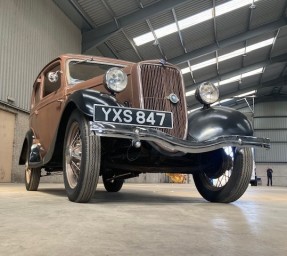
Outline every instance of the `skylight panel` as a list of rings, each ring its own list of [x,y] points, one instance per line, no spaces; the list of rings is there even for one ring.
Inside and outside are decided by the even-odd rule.
[[[240,76],[242,76],[242,78],[244,78],[258,74],[262,73],[263,71],[263,67],[256,69],[252,71],[244,73]]]
[[[230,78],[223,80],[217,83],[215,83],[216,86],[221,85],[223,85],[234,82],[242,80],[241,79],[241,75],[236,75],[238,76],[234,76]]]
[[[216,58],[214,58],[209,60],[196,64],[191,66],[192,71],[193,71],[209,66],[213,64],[216,64]]]
[[[241,48],[241,49],[236,50],[227,54],[222,55],[218,57],[218,62],[224,61],[235,57],[243,55],[245,52],[245,48]]]
[[[249,47],[239,49],[226,54],[222,55],[218,57],[218,62],[220,62],[239,56],[267,46],[272,45],[274,40],[274,36],[273,38],[268,39],[252,45],[248,46]],[[216,64],[216,58],[214,58],[191,66],[191,70],[193,71],[206,67],[210,65]],[[190,71],[189,68],[185,68],[181,70],[183,75],[189,72]]]
[[[185,68],[181,69],[182,74],[185,74],[190,72],[190,70],[188,66],[187,68]]]
[[[204,11],[186,18],[178,21],[179,30],[183,30],[192,26],[196,25],[213,18],[213,8]],[[215,16],[219,16],[235,10],[245,6],[253,4],[253,0],[231,0],[226,3],[219,5],[215,7]],[[161,38],[170,34],[177,32],[177,28],[176,23],[173,23],[158,29],[154,30],[155,34],[156,34],[157,38]],[[139,46],[155,40],[154,35],[150,32],[134,38],[133,39],[136,45]],[[261,0],[255,0],[256,2]]]
[[[248,53],[258,49],[261,48],[268,46],[273,44],[274,39],[275,40],[274,36],[273,38],[268,39],[252,45],[246,47],[246,53]]]
[[[178,21],[178,23],[180,30],[186,29],[187,28],[198,24],[211,19],[213,18],[213,14],[212,9],[208,9],[208,10],[201,12],[192,16],[186,18],[182,20]]]
[[[194,90],[186,92],[186,96],[189,96],[194,95],[196,90]]]
[[[239,81],[243,78],[244,78],[255,75],[259,74],[263,72],[263,67],[247,72],[243,73],[244,74],[237,75],[227,79],[214,83],[215,86],[219,86],[234,82]],[[189,96],[194,95],[196,90],[194,90],[186,92],[186,96]],[[240,97],[243,95],[238,95],[240,96],[236,96],[236,97]],[[245,96],[244,94],[243,96]]]
[[[213,106],[218,105],[226,102],[231,101],[234,99],[232,98],[226,98],[228,99],[224,99],[216,102],[210,105]]]
[[[168,35],[178,31],[177,28],[176,23],[171,23],[173,24],[170,24],[161,28],[154,30],[155,33],[157,38],[160,38]]]
[[[136,45],[139,46],[155,40],[154,36],[153,36],[152,32],[150,32],[145,34],[144,34],[140,36],[136,37],[133,39]]]
[[[254,94],[258,91],[254,90],[249,92],[248,92],[235,96],[236,97],[243,97]]]
[[[247,5],[250,5],[254,2],[251,0],[231,0],[233,1],[229,1],[216,7],[215,6],[215,10],[216,16],[218,16],[231,12],[235,10],[243,7]]]

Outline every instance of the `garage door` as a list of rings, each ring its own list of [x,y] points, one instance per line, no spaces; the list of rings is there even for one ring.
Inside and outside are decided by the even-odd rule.
[[[12,157],[13,153],[13,144],[14,134],[15,116],[14,114],[1,110],[0,111],[0,183],[5,182],[11,182]]]

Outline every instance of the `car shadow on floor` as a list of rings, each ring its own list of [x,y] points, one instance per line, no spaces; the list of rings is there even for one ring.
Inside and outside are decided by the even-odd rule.
[[[172,204],[177,203],[175,204],[182,203],[208,203],[204,199],[199,197],[185,196],[175,195],[175,193],[164,191],[154,191],[144,190],[146,191],[140,190],[124,190],[124,189],[119,192],[115,193],[110,193],[101,189],[96,191],[93,197],[90,202],[91,203],[99,204],[122,203],[148,204],[166,204],[168,203]],[[59,197],[67,197],[66,193],[64,188],[39,188],[38,192],[56,196]]]
[[[151,191],[123,191],[116,193],[109,193],[105,191],[96,191],[96,192],[91,201],[91,203],[99,203],[103,204],[116,203],[122,203],[147,204],[172,204],[177,203],[175,204],[188,203],[202,203],[206,202],[204,199],[200,198],[181,196],[171,194],[155,193]]]

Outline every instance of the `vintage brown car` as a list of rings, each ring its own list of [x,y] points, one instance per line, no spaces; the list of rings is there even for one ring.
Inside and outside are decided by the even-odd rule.
[[[25,166],[25,174],[26,190],[31,191],[38,189],[42,170],[48,174],[63,171],[65,187],[68,198],[74,202],[88,202],[94,194],[100,174],[107,192],[116,192],[120,190],[125,179],[137,176],[141,173],[180,173],[193,174],[195,184],[202,197],[212,202],[231,202],[240,198],[247,188],[252,173],[253,159],[251,147],[269,148],[269,139],[252,137],[253,131],[251,124],[243,114],[231,108],[210,106],[219,98],[218,88],[211,83],[203,83],[196,89],[196,98],[204,107],[188,115],[185,94],[185,88],[181,72],[177,67],[162,60],[145,61],[136,63],[101,57],[67,54],[59,57],[44,67],[34,83],[31,101],[30,128],[25,137],[19,163]]]

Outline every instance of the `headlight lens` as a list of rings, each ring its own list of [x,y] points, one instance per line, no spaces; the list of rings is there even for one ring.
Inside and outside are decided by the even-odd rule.
[[[209,105],[215,102],[219,99],[219,92],[218,88],[212,83],[210,82],[205,82],[201,84],[200,84],[198,88],[196,89],[195,96],[200,103],[204,104]]]
[[[127,76],[120,68],[114,67],[112,68],[111,68],[106,72],[105,79],[106,84],[108,89],[114,92],[120,92],[124,90],[126,88],[128,79],[127,80]]]

